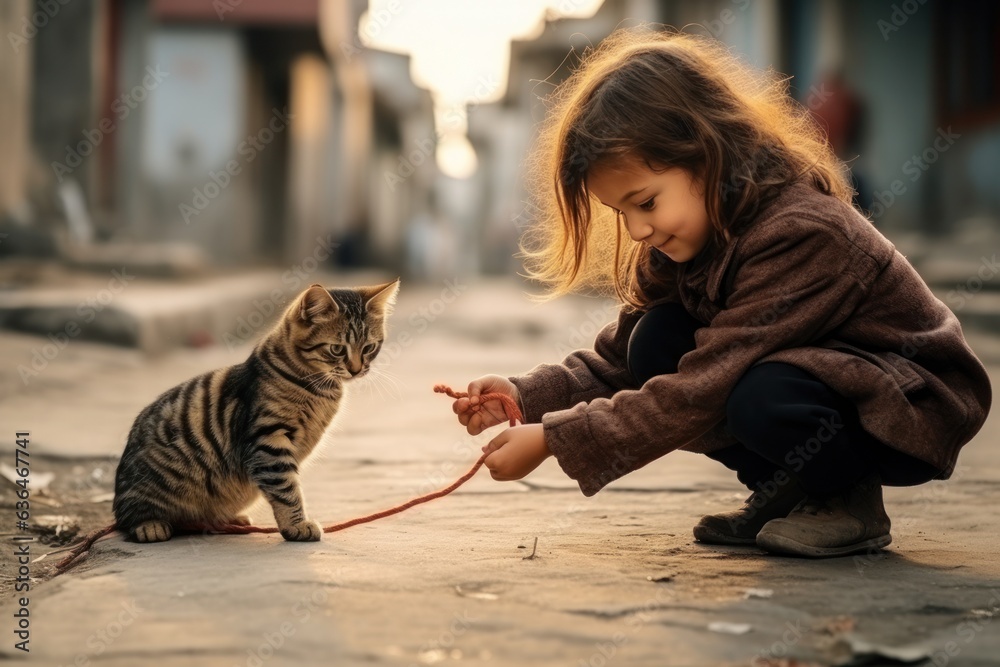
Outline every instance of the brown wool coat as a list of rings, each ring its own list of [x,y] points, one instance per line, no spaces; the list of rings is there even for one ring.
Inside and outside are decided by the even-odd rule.
[[[856,405],[863,427],[883,443],[941,468],[941,478],[951,477],[959,450],[981,429],[992,403],[991,385],[984,366],[968,346],[956,316],[930,289],[902,254],[871,223],[851,207],[802,183],[789,186],[716,256],[680,264],[668,261],[666,269],[676,271],[676,292],[654,302],[677,301],[706,326],[695,332],[696,348],[681,357],[677,373],[655,376],[638,388],[626,367],[627,345],[632,328],[644,311],[622,306],[617,319],[599,331],[593,348],[574,351],[559,364],[541,364],[525,374],[508,378],[518,387],[525,423],[543,423],[545,442],[566,474],[578,482],[585,497],[593,495],[610,482],[674,450],[709,452],[738,443],[725,427],[726,400],[737,382],[751,366],[768,361],[787,362],[812,374]]]

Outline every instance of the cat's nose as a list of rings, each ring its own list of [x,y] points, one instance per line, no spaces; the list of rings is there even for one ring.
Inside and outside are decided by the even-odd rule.
[[[348,370],[351,376],[353,377],[357,375],[363,370],[363,366],[360,366],[356,369],[350,366],[349,365]]]

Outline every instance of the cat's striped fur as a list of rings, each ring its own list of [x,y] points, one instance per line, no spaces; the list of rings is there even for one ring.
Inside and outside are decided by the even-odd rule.
[[[319,540],[322,532],[318,523],[307,518],[297,472],[337,412],[347,380],[366,375],[385,338],[385,324],[398,293],[399,279],[383,285],[338,289],[312,285],[291,304],[273,330],[256,345],[246,362],[199,375],[163,393],[136,417],[117,470],[113,509],[118,527],[130,539],[145,543],[170,539],[175,527],[189,523],[248,523],[240,513],[263,493],[272,507],[279,530],[286,540]]]

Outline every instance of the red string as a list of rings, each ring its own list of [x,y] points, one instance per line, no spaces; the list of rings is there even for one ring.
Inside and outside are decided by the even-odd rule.
[[[480,395],[480,401],[479,405],[485,409],[485,402],[491,400],[498,400],[502,403],[509,418],[509,426],[515,426],[517,421],[523,421],[523,419],[516,401],[509,395],[497,392],[492,392]],[[444,393],[453,398],[463,398],[468,397],[469,393],[456,391],[444,384],[438,384],[434,386],[435,393]],[[501,418],[497,421],[503,421]]]
[[[356,525],[370,522],[399,513],[414,506],[450,494],[474,476],[482,466],[488,454],[483,454],[476,462],[471,469],[447,487],[412,499],[398,506],[322,528],[324,533],[337,532]],[[250,525],[193,523],[178,526],[178,531],[193,531],[214,534],[276,533],[280,531],[277,527],[262,527]],[[57,575],[84,559],[95,542],[117,530],[117,524],[113,523],[108,526],[92,531],[84,539],[72,552],[56,564],[55,569]],[[510,396],[500,393],[488,393],[480,395],[480,405],[485,409],[485,401],[498,400],[503,404],[511,426],[523,419],[516,401]],[[455,391],[445,384],[434,385],[434,391],[457,399],[468,397],[468,393]]]

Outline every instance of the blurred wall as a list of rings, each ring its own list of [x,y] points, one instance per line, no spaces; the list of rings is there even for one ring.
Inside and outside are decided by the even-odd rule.
[[[220,267],[284,261],[288,255],[297,255],[294,209],[288,197],[290,135],[295,113],[290,110],[292,64],[302,53],[321,52],[316,28],[317,0],[280,6],[251,2],[235,5],[220,14],[210,4],[173,0],[129,0],[122,5],[121,68],[117,89],[141,96],[122,125],[117,161],[119,230],[141,241],[183,243],[198,246]]]
[[[834,105],[856,95],[861,108],[856,141],[841,149],[858,178],[859,200],[880,228],[936,233],[967,227],[1000,228],[1000,16],[1000,3],[972,0],[880,3],[857,0],[606,0],[592,18],[549,20],[539,38],[512,43],[509,86],[501,102],[468,103],[469,136],[478,156],[479,169],[467,179],[450,178],[434,160],[440,138],[430,92],[413,85],[409,57],[366,48],[358,29],[368,0],[250,0],[222,5],[196,0],[73,0],[37,30],[23,24],[43,6],[42,0],[10,0],[0,3],[0,19],[11,34],[33,33],[0,61],[0,75],[11,93],[0,98],[0,147],[7,158],[0,166],[0,210],[31,218],[30,178],[37,177],[53,189],[64,181],[78,182],[100,242],[170,243],[200,248],[215,266],[293,265],[322,246],[333,245],[333,262],[342,266],[381,266],[423,277],[518,270],[517,241],[533,219],[523,182],[523,165],[545,109],[541,99],[568,74],[573,58],[617,28],[653,21],[721,39],[754,65],[791,75],[791,93],[819,114],[829,76],[842,74],[844,93],[831,96]],[[86,150],[69,170],[52,166]],[[399,11],[421,12],[420,3],[405,3]]]
[[[70,179],[77,181],[91,200],[96,198],[101,184],[106,132],[100,128],[99,115],[106,88],[104,64],[106,3],[99,0],[82,0],[78,2],[45,5],[35,1],[33,17],[52,14],[33,38],[34,68],[31,92],[32,108],[31,139],[35,156],[61,184]]]
[[[865,106],[862,133],[854,165],[863,175],[874,222],[879,227],[941,233],[951,232],[975,217],[1000,218],[1000,204],[994,184],[1000,181],[1000,54],[996,44],[1000,34],[1000,14],[995,3],[967,1],[947,3],[936,0],[888,5],[857,0],[801,0],[784,4],[786,24],[781,31],[789,47],[785,66],[803,104],[819,88],[823,73],[840,68],[848,85],[858,93]],[[948,89],[957,83],[979,88],[983,97],[968,110],[964,97],[959,113],[948,112]],[[836,58],[823,60],[816,45],[829,25],[836,25]],[[969,53],[976,62],[962,62]],[[955,59],[957,67],[948,66]]]
[[[32,50],[25,37],[22,42],[23,18],[28,15],[32,3],[28,0],[10,0],[0,4],[0,35],[6,36],[3,55],[0,59],[0,90],[6,91],[0,97],[0,192],[0,220],[9,215],[19,217],[24,215],[28,171],[30,163],[29,144],[28,140],[30,129],[29,115],[30,83],[32,68]],[[14,35],[13,41],[9,36]]]

